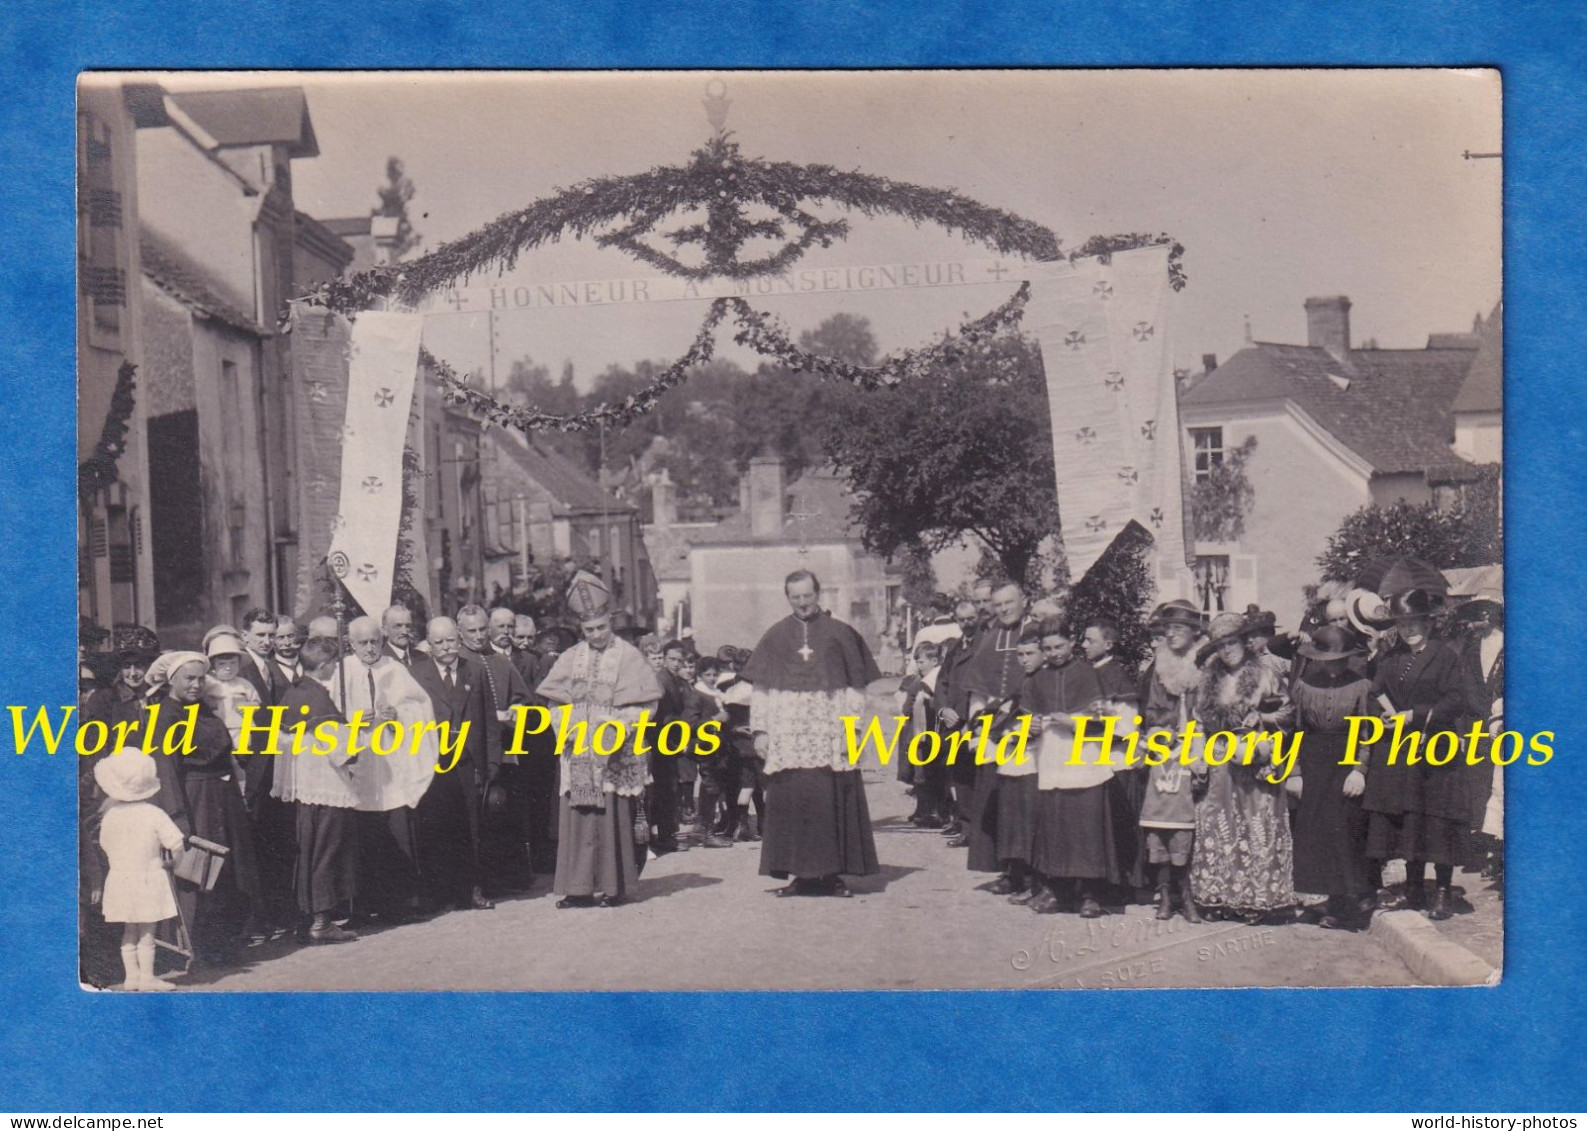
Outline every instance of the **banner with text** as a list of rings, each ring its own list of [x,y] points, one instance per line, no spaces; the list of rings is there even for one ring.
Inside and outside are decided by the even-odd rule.
[[[511,281],[449,289],[435,294],[422,307],[426,314],[470,314],[516,310],[549,309],[716,299],[723,296],[747,298],[1007,283],[1011,285],[1059,265],[1026,264],[1017,259],[998,260],[940,261],[798,269],[762,278],[693,280],[673,277],[575,281]]]

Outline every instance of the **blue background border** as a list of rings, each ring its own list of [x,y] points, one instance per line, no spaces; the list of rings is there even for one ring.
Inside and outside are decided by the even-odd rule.
[[[74,963],[72,767],[37,755],[12,760],[0,782],[0,1107],[18,1111],[634,1108],[960,1108],[1530,1111],[1587,1109],[1587,1078],[1574,1045],[1583,1015],[1584,888],[1574,842],[1582,835],[1583,549],[1583,243],[1587,18],[1571,4],[1525,3],[958,3],[547,5],[394,4],[352,0],[321,4],[150,0],[109,5],[11,0],[2,18],[7,89],[0,103],[0,158],[8,172],[0,288],[0,620],[0,703],[73,702],[74,592],[73,82],[78,69],[153,67],[628,67],[1377,64],[1501,66],[1505,78],[1508,525],[1511,725],[1558,732],[1555,763],[1510,775],[1508,965],[1496,990],[710,995],[89,995],[76,989]],[[701,949],[735,945],[731,937],[701,937]]]

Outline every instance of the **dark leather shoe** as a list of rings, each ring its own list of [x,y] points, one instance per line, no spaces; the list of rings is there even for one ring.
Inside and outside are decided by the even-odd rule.
[[[595,906],[595,902],[592,896],[570,896],[560,898],[554,906],[558,909],[568,909],[587,908]]]
[[[1086,919],[1100,918],[1103,913],[1101,906],[1095,898],[1087,896],[1082,901],[1079,913],[1080,917]]]
[[[469,903],[469,909],[478,910],[487,910],[494,909],[495,903],[484,895],[481,889],[477,887],[472,891]]]
[[[1440,921],[1449,919],[1453,915],[1452,896],[1449,887],[1440,886],[1435,889],[1434,894],[1426,912],[1427,917],[1431,920]]]
[[[1007,875],[1002,875],[986,889],[991,893],[997,895],[1008,895],[1023,890],[1024,885]]]
[[[960,834],[947,841],[947,846],[951,848],[967,848],[969,844],[969,839],[967,835]]]
[[[734,844],[734,840],[712,833],[702,839],[699,847],[706,848],[731,848]]]
[[[1157,905],[1154,919],[1161,921],[1171,920],[1173,913],[1172,900],[1168,886],[1164,885],[1157,890]]]
[[[1023,891],[1009,895],[1007,901],[1011,904],[1022,906],[1030,904],[1039,894],[1042,889],[1037,885],[1030,885]]]
[[[1333,915],[1323,915],[1318,921],[1316,925],[1325,930],[1353,932],[1357,932],[1361,930],[1363,924],[1339,918]]]
[[[1061,901],[1051,890],[1043,887],[1031,900],[1027,905],[1031,910],[1038,914],[1057,914],[1062,908]]]
[[[602,898],[599,902],[598,906],[604,908],[613,908],[621,906],[626,902],[623,896],[613,896],[609,895]]]
[[[314,945],[343,943],[357,940],[358,936],[355,932],[331,925],[319,930],[309,930],[308,935],[309,942]]]

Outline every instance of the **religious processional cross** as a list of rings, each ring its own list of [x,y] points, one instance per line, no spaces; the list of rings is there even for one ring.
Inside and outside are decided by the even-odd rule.
[[[808,558],[809,548],[807,536],[808,532],[807,524],[809,520],[819,517],[823,512],[818,509],[811,511],[801,511],[789,512],[788,518],[799,524],[799,547],[797,552],[802,559]]]

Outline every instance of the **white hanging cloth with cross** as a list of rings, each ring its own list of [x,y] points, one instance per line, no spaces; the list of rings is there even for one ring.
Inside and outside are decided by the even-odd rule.
[[[1073,578],[1079,580],[1132,519],[1152,534],[1161,563],[1184,563],[1188,539],[1184,530],[1183,473],[1177,402],[1177,375],[1173,367],[1169,329],[1170,299],[1166,245],[1115,253],[1110,264],[1083,258],[1067,268],[1045,265],[1031,279],[1031,295],[1024,321],[1040,340],[1052,418],[1055,465],[1064,546]]]

